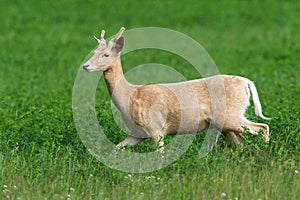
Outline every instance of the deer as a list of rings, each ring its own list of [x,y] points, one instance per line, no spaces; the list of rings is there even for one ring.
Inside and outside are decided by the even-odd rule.
[[[164,148],[164,137],[168,135],[185,134],[195,134],[209,128],[211,124],[227,138],[231,142],[236,145],[243,145],[246,140],[244,136],[243,128],[246,128],[248,133],[256,136],[261,135],[263,140],[269,142],[269,126],[266,124],[252,122],[245,117],[246,110],[250,104],[250,97],[252,96],[254,106],[255,114],[265,120],[270,120],[262,114],[262,108],[256,87],[253,82],[246,78],[240,76],[226,75],[216,75],[209,77],[173,83],[163,83],[140,85],[135,85],[128,82],[124,75],[121,62],[121,53],[124,46],[125,37],[122,35],[126,28],[121,27],[118,33],[108,42],[104,39],[105,30],[101,31],[100,39],[95,36],[94,37],[98,45],[91,56],[83,65],[83,69],[88,72],[103,72],[104,77],[110,98],[120,113],[123,121],[128,128],[129,133],[125,139],[115,146],[119,148],[127,145],[134,146],[138,144],[149,137],[159,148]],[[219,102],[219,100],[225,100],[216,106],[213,105],[214,102]],[[220,88],[218,83],[223,83]]]

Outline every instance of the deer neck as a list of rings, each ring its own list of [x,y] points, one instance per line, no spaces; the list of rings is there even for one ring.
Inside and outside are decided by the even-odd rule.
[[[128,101],[131,94],[134,89],[134,85],[130,84],[125,78],[123,72],[120,57],[118,57],[104,73],[104,76],[105,80],[108,90],[110,96],[113,102],[117,107],[121,111],[128,107]]]

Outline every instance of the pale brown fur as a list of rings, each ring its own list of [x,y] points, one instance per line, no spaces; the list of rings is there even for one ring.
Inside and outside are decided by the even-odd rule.
[[[131,84],[124,78],[120,57],[120,53],[124,44],[124,39],[122,35],[124,30],[122,27],[116,37],[109,42],[107,46],[102,33],[101,40],[96,38],[99,45],[91,59],[84,64],[84,69],[88,71],[103,71],[107,87],[112,100],[120,112],[123,120],[131,132],[129,136],[116,146],[119,147],[126,145],[136,145],[144,139],[150,138],[160,146],[164,145],[162,138],[167,135],[196,133],[206,129],[212,124],[223,133],[223,135],[235,144],[241,144],[246,140],[242,135],[243,127],[247,127],[250,133],[257,136],[260,129],[263,133],[263,137],[265,141],[269,141],[269,127],[265,124],[255,123],[246,119],[245,112],[249,105],[250,91],[252,93],[256,114],[264,119],[268,119],[262,115],[261,107],[255,86],[252,82],[245,78],[237,76],[219,75],[202,79],[176,83],[164,84],[153,84],[140,86]],[[215,104],[217,98],[226,98],[225,104]],[[103,54],[109,54],[109,58],[104,58]],[[223,83],[221,89],[219,83]]]

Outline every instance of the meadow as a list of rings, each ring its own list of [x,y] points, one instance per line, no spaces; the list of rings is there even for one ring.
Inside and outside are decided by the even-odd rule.
[[[300,4],[295,0],[281,1],[264,0],[234,1],[200,1],[196,0],[178,1],[112,1],[84,1],[74,0],[53,1],[15,0],[11,1],[1,0],[0,5],[0,158],[0,199],[180,199],[290,199],[299,199],[300,193],[300,71],[299,57],[300,53]],[[189,149],[173,163],[160,170],[147,173],[128,173],[109,168],[92,156],[79,137],[73,121],[72,108],[72,91],[77,72],[86,57],[97,46],[91,35],[98,35],[101,29],[105,29],[108,37],[114,35],[122,25],[128,30],[141,27],[164,27],[184,33],[197,41],[205,48],[217,65],[220,73],[244,76],[254,81],[258,89],[264,114],[273,120],[265,121],[255,116],[252,105],[247,112],[247,117],[254,121],[269,124],[271,136],[269,143],[265,143],[258,137],[246,135],[247,141],[244,148],[234,147],[221,135],[213,150],[205,157],[201,158],[198,154],[205,133],[197,135]],[[173,67],[188,79],[199,78],[187,62],[169,53],[150,49],[130,53],[122,58],[124,73],[143,63],[161,63]],[[108,138],[115,143],[121,140],[125,135],[114,120],[109,99],[104,82],[100,81],[97,90],[96,101],[97,117]],[[125,150],[129,151],[143,151],[154,147],[149,140],[139,146]]]

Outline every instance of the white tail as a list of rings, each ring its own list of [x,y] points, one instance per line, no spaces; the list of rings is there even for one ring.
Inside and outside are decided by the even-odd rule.
[[[255,113],[255,114],[263,119],[268,120],[272,119],[271,118],[265,117],[262,112],[262,109],[258,94],[257,90],[253,82],[249,80],[248,85],[251,92],[254,105]]]

